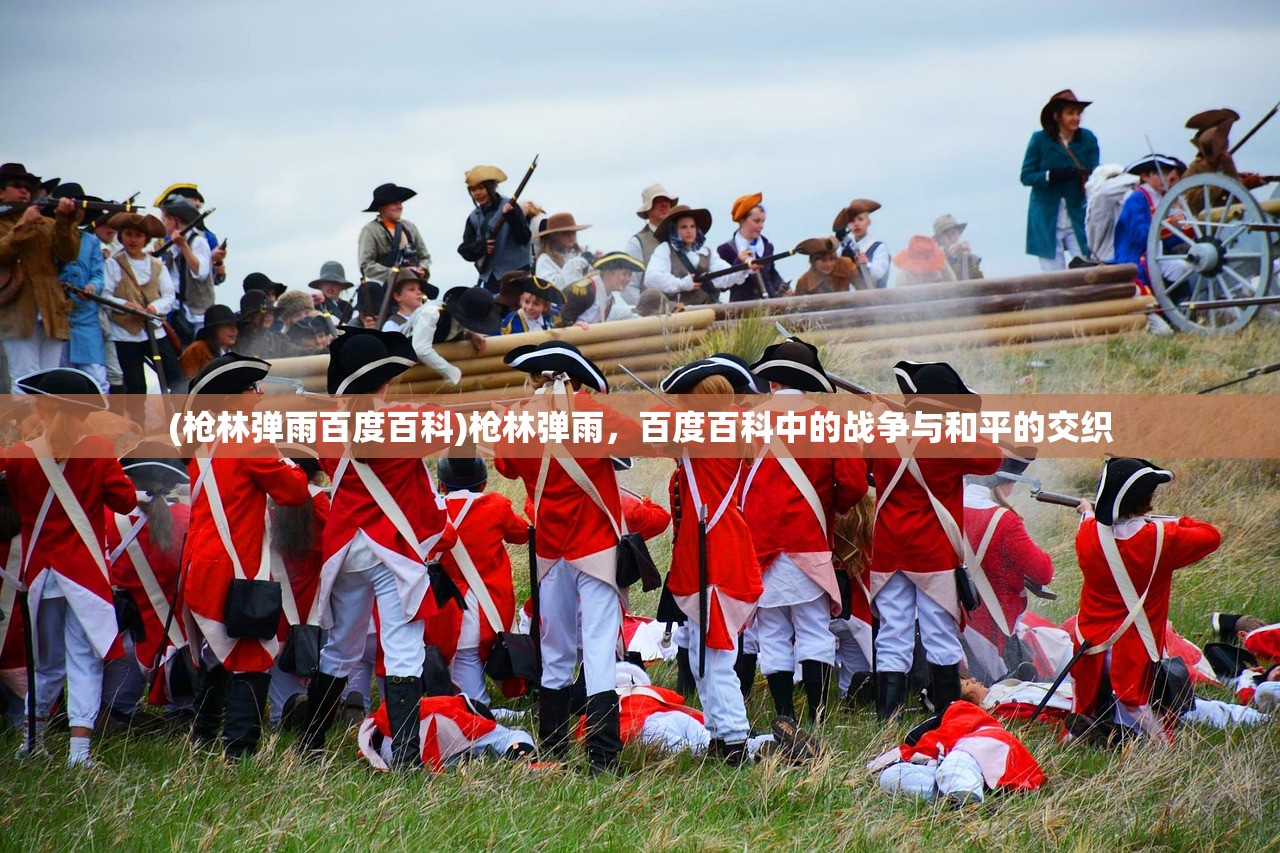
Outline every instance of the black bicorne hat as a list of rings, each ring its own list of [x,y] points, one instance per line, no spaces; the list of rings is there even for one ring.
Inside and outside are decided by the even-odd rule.
[[[371,329],[347,327],[345,332],[329,344],[330,359],[327,375],[327,388],[329,394],[370,394],[418,363],[412,344],[404,334],[397,332],[384,332]]]
[[[66,403],[94,410],[104,410],[108,408],[108,403],[96,381],[86,372],[73,368],[52,368],[31,373],[17,379],[15,384],[20,393],[50,397]]]
[[[563,374],[601,393],[608,393],[609,387],[603,372],[573,344],[560,341],[549,341],[538,345],[526,345],[512,349],[504,358],[504,363],[515,369],[535,376],[543,374]]]
[[[1126,516],[1138,505],[1153,493],[1158,486],[1173,481],[1173,472],[1157,467],[1149,461],[1136,458],[1114,458],[1106,460],[1095,500],[1095,514],[1099,523],[1110,527],[1118,519]]]
[[[270,363],[262,359],[231,352],[214,359],[201,370],[192,380],[188,396],[189,401],[200,395],[232,395],[242,393],[267,376],[270,370]]]
[[[1258,666],[1259,662],[1251,652],[1237,645],[1219,642],[1213,642],[1205,645],[1203,649],[1204,656],[1219,679],[1223,681],[1238,677],[1245,669]]]
[[[816,346],[795,337],[767,347],[759,360],[751,366],[752,373],[761,380],[808,392],[821,393],[835,393],[835,389],[822,366]]]

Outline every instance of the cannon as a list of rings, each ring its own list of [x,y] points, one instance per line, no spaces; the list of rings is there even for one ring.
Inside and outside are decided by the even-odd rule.
[[[1148,237],[1147,264],[1153,293],[1167,321],[1179,331],[1211,335],[1235,332],[1247,325],[1266,305],[1280,306],[1280,288],[1274,266],[1280,255],[1280,197],[1260,202],[1238,181],[1223,174],[1205,173],[1178,182],[1167,192],[1156,209]]]

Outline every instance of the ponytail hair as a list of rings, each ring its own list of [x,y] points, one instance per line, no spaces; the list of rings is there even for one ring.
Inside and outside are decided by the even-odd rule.
[[[37,410],[45,424],[44,434],[55,461],[61,463],[69,457],[80,440],[84,438],[84,415],[70,412],[66,406],[58,406],[51,401],[37,399],[35,404]]]
[[[137,489],[146,493],[148,500],[140,502],[141,508],[145,518],[150,542],[162,551],[169,552],[173,543],[174,527],[171,510],[166,499],[174,484],[172,482],[136,477],[132,478]]]

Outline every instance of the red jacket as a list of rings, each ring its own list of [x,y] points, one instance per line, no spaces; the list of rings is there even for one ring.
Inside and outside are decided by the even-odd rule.
[[[455,558],[454,552],[457,547],[464,547],[495,605],[505,630],[510,630],[514,618],[515,598],[511,563],[505,544],[523,545],[528,542],[528,520],[515,513],[509,499],[499,493],[485,493],[472,497],[467,493],[454,493],[446,501],[448,515],[457,532],[458,540],[456,547],[441,555],[441,563],[465,597],[470,588]],[[497,636],[481,608],[478,612],[480,631],[480,657],[486,660]],[[469,500],[471,504],[459,524],[458,517]],[[456,648],[457,637],[455,633],[454,642]]]
[[[1052,558],[1029,537],[1020,515],[1006,508],[998,521],[982,563],[982,568],[991,585],[1010,630],[1026,609],[1027,597],[1024,580],[1044,586],[1051,583],[1054,573]],[[994,506],[975,507],[966,505],[964,509],[964,532],[969,545],[976,553],[998,508]],[[984,601],[984,606],[968,616],[968,624],[994,644],[1002,652],[1007,640]]]
[[[153,591],[159,593],[165,606],[171,609],[174,605],[180,560],[190,520],[190,506],[178,502],[169,506],[172,522],[172,536],[169,549],[163,551],[152,540],[148,525],[142,527],[135,540],[150,568],[151,576],[145,582],[127,548],[110,567],[111,583],[115,586],[126,591],[134,601],[142,617],[145,635],[143,641],[135,644],[135,656],[145,670],[152,666],[159,651],[171,643],[162,637],[166,613],[158,612],[152,600]],[[108,514],[106,529],[108,554],[112,552],[121,544],[120,525],[124,525],[126,534],[141,516],[141,509],[127,515]],[[174,615],[170,629],[170,635],[183,636],[183,620]]]
[[[1038,790],[1046,780],[1045,774],[1027,748],[994,717],[967,701],[955,701],[947,708],[938,727],[926,733],[912,747],[905,744],[899,747],[901,760],[908,761],[917,756],[937,760],[954,751],[966,752],[979,763],[986,788],[1019,791]]]
[[[1173,572],[1205,558],[1220,546],[1222,536],[1211,524],[1186,517],[1173,521],[1159,520],[1146,524],[1132,537],[1115,541],[1137,597],[1151,584],[1143,608],[1152,630],[1157,653],[1163,652]],[[1105,643],[1125,619],[1129,611],[1102,552],[1096,518],[1089,517],[1081,523],[1076,536],[1076,552],[1083,579],[1075,636],[1077,648],[1082,640],[1095,645]],[[1137,707],[1148,703],[1153,677],[1152,663],[1136,626],[1131,625],[1111,647],[1110,682],[1118,700]],[[1105,654],[1083,655],[1071,672],[1076,681],[1076,706],[1087,714],[1095,705]],[[1159,565],[1154,567],[1157,523],[1164,526],[1164,540]]]
[[[1280,661],[1280,623],[1261,626],[1246,634],[1243,643],[1244,648],[1252,653],[1261,660],[1273,662]]]

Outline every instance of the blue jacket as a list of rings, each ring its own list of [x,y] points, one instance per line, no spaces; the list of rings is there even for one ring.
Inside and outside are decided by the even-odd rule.
[[[1116,221],[1114,233],[1115,257],[1109,261],[1116,264],[1132,263],[1139,267],[1139,279],[1149,287],[1150,283],[1146,260],[1146,254],[1154,210],[1149,197],[1141,188],[1135,188],[1125,198]],[[1165,251],[1172,251],[1180,241],[1178,237],[1170,235],[1162,240]]]
[[[1028,254],[1049,258],[1055,256],[1056,223],[1060,201],[1065,200],[1068,214],[1082,252],[1088,254],[1085,227],[1085,197],[1082,182],[1074,180],[1053,184],[1049,183],[1047,172],[1053,168],[1078,168],[1060,142],[1039,129],[1032,135],[1026,150],[1021,170],[1021,183],[1031,188],[1027,225],[1026,250]],[[1096,136],[1082,127],[1070,144],[1070,150],[1085,171],[1090,172],[1099,165],[1100,155]]]
[[[73,307],[69,314],[70,335],[68,361],[74,364],[105,364],[104,333],[99,321],[99,304],[72,296]],[[101,241],[92,233],[82,232],[78,257],[76,261],[63,264],[58,280],[101,295],[104,288],[104,265]]]

